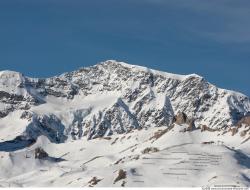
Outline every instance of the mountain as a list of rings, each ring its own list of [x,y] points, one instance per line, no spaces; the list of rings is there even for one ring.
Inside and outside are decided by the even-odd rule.
[[[25,77],[20,73],[9,71],[1,71],[0,76],[0,118],[11,117],[14,113],[14,117],[18,117],[28,121],[23,128],[20,134],[28,139],[34,139],[43,134],[47,136],[54,142],[63,142],[67,139],[76,139],[87,135],[90,140],[97,137],[108,136],[116,133],[120,134],[135,129],[164,126],[168,127],[173,123],[175,115],[179,112],[184,113],[193,120],[196,127],[206,126],[213,129],[225,129],[231,126],[236,125],[239,120],[250,114],[250,101],[248,97],[238,93],[218,88],[208,82],[203,78],[195,74],[187,75],[177,75],[153,70],[143,67],[131,65],[122,62],[112,61],[106,61],[92,67],[84,68],[55,77],[44,79],[37,79]]]
[[[73,155],[77,155],[85,159],[103,160],[94,164],[93,172],[104,163],[108,162],[110,167],[102,168],[104,173],[98,175],[103,176],[106,168],[110,176],[115,164],[130,164],[130,160],[137,163],[139,169],[147,157],[140,155],[145,154],[156,155],[159,160],[164,160],[161,154],[169,154],[167,150],[171,148],[171,155],[178,157],[178,151],[182,151],[183,161],[195,159],[191,155],[201,151],[200,157],[217,157],[223,152],[229,156],[227,161],[240,162],[232,166],[236,168],[224,170],[220,164],[221,176],[237,168],[240,176],[237,180],[242,184],[250,183],[244,168],[249,168],[249,161],[248,152],[250,136],[250,99],[243,94],[219,88],[208,82],[202,77],[195,74],[187,75],[180,75],[163,72],[112,60],[108,60],[94,66],[83,68],[57,76],[43,79],[27,77],[20,73],[12,71],[0,71],[0,152],[2,156],[4,169],[0,173],[0,185],[13,184],[23,185],[27,179],[24,175],[18,183],[14,177],[22,175],[21,171],[30,172],[37,172],[41,175],[41,168],[53,166],[53,170],[60,170],[54,164],[63,163],[67,160],[65,168],[80,172],[71,164],[78,163]],[[132,167],[128,165],[129,171],[120,169],[117,176],[123,179],[138,175]],[[112,186],[110,181],[100,182],[103,178],[94,177],[89,185]],[[151,178],[150,173],[151,168],[144,166],[148,182]],[[30,170],[23,157],[32,159]],[[233,177],[219,177],[214,174],[218,179],[228,180],[237,179]],[[167,162],[161,161],[157,167],[164,167],[164,163],[171,165],[171,161]],[[197,170],[186,179],[197,178]],[[219,154],[213,155],[209,148],[213,148]],[[174,185],[171,183],[159,182],[159,185]],[[81,147],[78,151],[72,150],[72,142],[76,148]],[[243,165],[238,157],[244,157],[245,161]],[[45,157],[46,163],[36,160]],[[11,167],[16,169],[12,172],[7,172]],[[10,182],[5,182],[8,177],[12,177]],[[168,171],[165,175],[176,175]],[[155,186],[151,182],[143,185]],[[86,149],[87,153],[83,154],[82,149]],[[58,154],[66,154],[63,158]],[[191,181],[183,184],[190,185]],[[128,182],[132,186],[137,184]],[[181,149],[176,150],[176,146]],[[59,178],[55,181],[60,182]]]

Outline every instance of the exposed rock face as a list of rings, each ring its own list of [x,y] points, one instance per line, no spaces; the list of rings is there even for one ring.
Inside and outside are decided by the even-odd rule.
[[[239,130],[235,127],[232,127],[231,126],[230,131],[233,137],[238,131]]]
[[[186,124],[188,119],[186,114],[183,112],[178,112],[176,116],[174,118],[174,122],[179,125]]]
[[[142,154],[145,154],[157,152],[159,151],[159,149],[155,147],[147,147],[149,148],[145,148],[142,152]]]
[[[237,122],[237,125],[236,123],[235,127],[230,128],[230,130],[232,134],[232,136],[239,132],[240,130],[240,136],[243,137],[249,137],[250,139],[250,116],[246,116],[242,118]]]
[[[0,118],[8,117],[10,113],[23,110],[21,118],[30,122],[30,123],[24,131],[24,135],[34,138],[42,134],[48,136],[51,141],[60,143],[68,139],[79,139],[85,135],[90,139],[120,133],[128,132],[133,129],[164,126],[169,127],[173,121],[178,124],[185,123],[189,125],[187,130],[194,130],[196,125],[198,126],[204,124],[208,126],[212,129],[218,128],[222,128],[236,124],[239,120],[250,113],[250,103],[249,98],[241,94],[217,88],[198,75],[178,75],[156,71],[144,67],[129,65],[121,62],[111,61],[106,61],[94,66],[81,69],[50,78],[44,79],[35,79],[26,77],[21,74],[16,72],[6,71],[0,72]],[[61,104],[54,106],[54,102],[61,102]],[[67,104],[64,109],[62,104]],[[174,113],[178,113],[175,118]]]
[[[35,149],[35,158],[38,159],[43,159],[48,157],[49,156],[47,152],[46,152],[40,147],[39,147]]]
[[[93,127],[90,128],[89,134],[89,138],[95,138],[100,137],[106,135],[112,135],[114,131],[115,132],[121,134],[126,132],[132,129],[140,128],[140,126],[136,117],[130,111],[127,105],[120,99],[118,99],[118,101],[110,108],[99,113],[96,117],[94,116],[91,121],[88,122],[93,123]]]
[[[172,129],[173,129],[174,125],[171,125],[171,126],[163,130],[160,130],[154,133],[155,134],[151,137],[150,138],[149,140],[157,140],[158,139],[168,132]]]
[[[33,115],[34,114],[28,111],[24,111],[21,116],[20,118],[22,119],[26,119],[30,121],[32,119]]]
[[[32,117],[30,124],[26,127],[24,134],[25,137],[29,139],[37,139],[38,136],[43,135],[47,136],[50,140],[52,142],[56,143],[60,143],[64,142],[67,138],[66,134],[65,127],[61,122],[59,118],[53,114],[47,115],[38,115],[34,114]]]
[[[240,135],[241,137],[245,137],[247,134],[248,130],[244,130],[242,131],[241,131]]]
[[[204,125],[202,125],[201,128],[201,132],[206,131],[213,132],[217,130],[215,129],[209,128],[208,126]]]
[[[94,177],[87,183],[91,184],[88,186],[92,187],[98,184],[102,179],[98,179],[97,177]]]
[[[237,127],[241,127],[242,125],[249,126],[250,126],[250,116],[246,116],[244,117],[238,121],[236,125]]]
[[[194,118],[193,120],[192,118],[190,121],[189,119],[188,126],[187,130],[189,131],[192,131],[196,129],[195,122]]]
[[[195,124],[195,120],[192,118],[188,118],[188,116],[183,112],[178,112],[176,116],[175,116],[173,121],[175,121],[173,122],[179,125],[187,124],[189,126],[183,130],[186,131],[192,131],[196,129]]]
[[[43,101],[38,98],[26,84],[28,78],[24,77],[21,73],[10,71],[4,71],[0,72],[0,105],[4,105],[5,106],[0,106],[0,118],[2,118],[6,116],[11,112],[12,112],[16,110],[26,110],[30,109],[31,106],[38,105],[43,102]]]
[[[126,179],[126,175],[128,175],[125,173],[127,172],[121,169],[118,171],[118,175],[114,181],[114,184],[119,181],[123,179]]]

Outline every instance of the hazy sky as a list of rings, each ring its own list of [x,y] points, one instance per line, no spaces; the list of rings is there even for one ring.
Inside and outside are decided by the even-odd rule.
[[[196,73],[203,76],[209,81],[220,87],[236,90],[245,93],[250,97],[250,0],[244,0],[39,0],[0,0],[0,70],[16,70],[33,77],[44,77],[56,75],[66,71],[71,71],[83,66],[89,66],[108,59],[112,59],[145,66],[160,70],[182,74]]]

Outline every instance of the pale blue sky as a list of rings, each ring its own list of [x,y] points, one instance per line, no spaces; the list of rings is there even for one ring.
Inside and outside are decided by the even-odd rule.
[[[29,76],[36,77],[46,77],[56,75],[66,71],[71,71],[83,66],[89,66],[108,59],[112,59],[145,66],[160,70],[182,74],[196,73],[203,76],[209,81],[220,87],[236,90],[250,95],[250,21],[250,0],[134,0],[25,0],[0,0],[0,70],[6,69],[19,71]]]

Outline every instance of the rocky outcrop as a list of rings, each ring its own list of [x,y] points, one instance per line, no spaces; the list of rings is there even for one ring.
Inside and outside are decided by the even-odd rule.
[[[238,134],[238,130],[237,127],[232,127],[228,130],[230,131],[232,136],[234,136],[237,132]]]
[[[176,116],[174,118],[174,122],[179,125],[186,124],[188,120],[188,119],[187,115],[183,112],[178,112]]]
[[[93,116],[90,121],[85,121],[85,125],[89,124],[90,125],[92,126],[88,127],[90,126],[83,127],[90,129],[85,133],[87,134],[89,139],[112,135],[114,133],[116,133],[121,134],[129,131],[133,129],[138,129],[141,127],[135,115],[131,113],[131,112],[126,104],[120,99],[118,99],[116,103],[111,107],[108,109],[101,111],[96,115]]]
[[[212,132],[216,131],[216,129],[213,129],[205,125],[202,125],[201,128],[201,132],[207,131]]]
[[[96,178],[98,177],[93,177],[88,183],[90,188],[91,187],[92,187],[96,185],[101,181],[103,180],[101,179]]]
[[[21,119],[25,119],[29,121],[31,121],[32,117],[33,117],[33,113],[28,111],[24,111],[21,115],[20,117]]]
[[[184,132],[188,131],[192,131],[196,129],[195,122],[196,121],[192,118],[190,118],[183,112],[178,112],[176,116],[173,118],[173,122],[177,124],[178,125],[183,125],[185,124],[189,126],[186,128],[184,128]]]
[[[49,157],[48,153],[44,151],[41,147],[39,147],[35,149],[35,159],[44,159]]]
[[[250,137],[250,116],[245,116],[243,117],[235,124],[236,125],[229,128],[229,132],[231,132],[232,136],[233,136],[239,132],[240,130],[240,136],[242,137],[246,137],[248,133]]]
[[[149,154],[150,153],[159,152],[159,149],[155,147],[149,147],[145,148],[143,151],[142,149],[142,154]]]
[[[127,173],[127,172],[121,169],[118,171],[118,176],[115,178],[114,183],[114,184],[119,181],[123,179],[126,179]]]
[[[47,136],[50,141],[56,143],[60,143],[65,142],[68,137],[66,135],[65,127],[60,120],[60,119],[53,114],[47,115],[35,115],[37,114],[33,115],[32,119],[30,123],[27,127],[23,135],[28,139],[36,139],[40,136],[42,135]]]
[[[188,122],[188,126],[187,131],[192,131],[196,129],[195,122],[195,120],[194,119],[190,119]]]
[[[236,124],[237,127],[241,127],[242,125],[249,126],[250,126],[250,115],[248,116],[246,116],[240,119]]]

